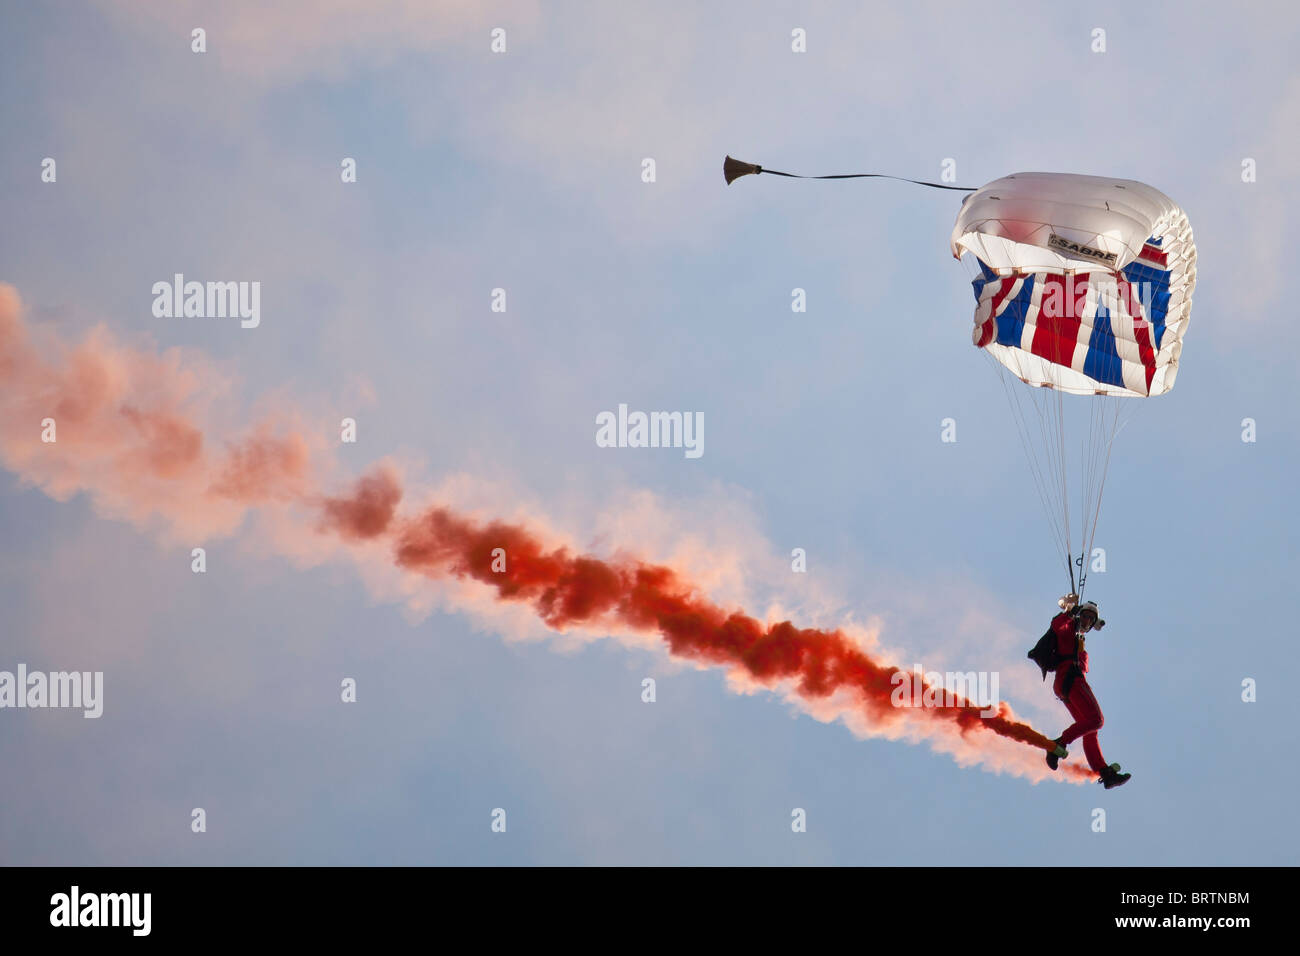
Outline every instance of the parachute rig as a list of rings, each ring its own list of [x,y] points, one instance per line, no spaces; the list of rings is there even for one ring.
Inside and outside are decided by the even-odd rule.
[[[1114,439],[1133,412],[1133,400],[1162,395],[1174,387],[1196,279],[1196,248],[1186,214],[1162,192],[1137,181],[1058,173],[1015,173],[976,189],[874,173],[803,177],[728,158],[723,163],[727,183],[751,173],[806,179],[889,178],[926,187],[966,192],[951,236],[950,251],[970,269],[975,300],[973,342],[987,356],[1000,377],[1037,492],[1075,594],[1084,594]],[[1071,514],[1071,476],[1078,476],[1078,515]],[[1018,497],[1013,487],[1003,497],[1014,505]]]

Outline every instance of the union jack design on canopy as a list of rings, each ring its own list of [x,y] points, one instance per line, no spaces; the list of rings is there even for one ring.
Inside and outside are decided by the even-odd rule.
[[[971,252],[981,272],[972,282],[977,303],[973,341],[1026,384],[1074,393],[1149,397],[1162,394],[1173,387],[1196,279],[1196,252],[1186,215],[1162,193],[1139,182],[1067,174],[1021,173],[1000,179],[974,192],[964,203],[951,237],[954,255]],[[1100,256],[1114,258],[1115,269],[1098,269]]]

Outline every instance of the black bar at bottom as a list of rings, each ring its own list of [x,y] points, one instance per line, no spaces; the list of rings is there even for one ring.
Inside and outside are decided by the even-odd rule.
[[[81,944],[142,939],[201,943],[287,941],[291,943],[402,940],[423,931],[448,944],[447,931],[466,932],[485,946],[515,934],[532,945],[571,942],[599,946],[692,944],[715,938],[734,946],[748,940],[767,946],[784,937],[815,947],[842,933],[872,947],[891,940],[944,947],[957,939],[975,945],[1020,938],[1051,942],[1134,937],[1182,941],[1196,934],[1226,945],[1255,929],[1290,930],[1282,909],[1289,905],[1296,874],[1294,868],[959,868],[903,866],[871,869],[645,868],[587,869],[509,868],[11,868],[0,870],[0,925],[6,942],[30,937],[65,938]]]

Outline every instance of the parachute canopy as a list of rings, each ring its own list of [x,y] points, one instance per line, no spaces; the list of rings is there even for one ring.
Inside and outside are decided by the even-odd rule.
[[[1155,396],[1172,389],[1189,317],[1196,274],[1196,251],[1186,214],[1163,193],[1140,182],[1070,174],[1017,173],[990,183],[965,198],[953,230],[950,247],[956,258],[969,251],[979,262],[979,274],[973,281],[976,303],[974,342],[1026,384],[1084,395]]]

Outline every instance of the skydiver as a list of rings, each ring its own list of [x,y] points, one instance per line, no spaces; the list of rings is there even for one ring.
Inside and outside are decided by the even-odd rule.
[[[1056,649],[1060,662],[1056,668],[1053,689],[1055,694],[1065,705],[1075,722],[1054,741],[1056,748],[1047,754],[1047,764],[1055,771],[1060,760],[1068,755],[1066,745],[1081,737],[1086,758],[1090,767],[1099,774],[1099,781],[1107,790],[1122,785],[1131,778],[1131,773],[1121,773],[1119,764],[1106,764],[1098,740],[1098,732],[1104,723],[1103,714],[1085,677],[1089,666],[1084,635],[1094,629],[1100,630],[1106,623],[1099,618],[1098,606],[1090,600],[1080,605],[1078,594],[1069,594],[1059,601],[1062,611],[1051,621],[1051,632],[1056,635]]]

